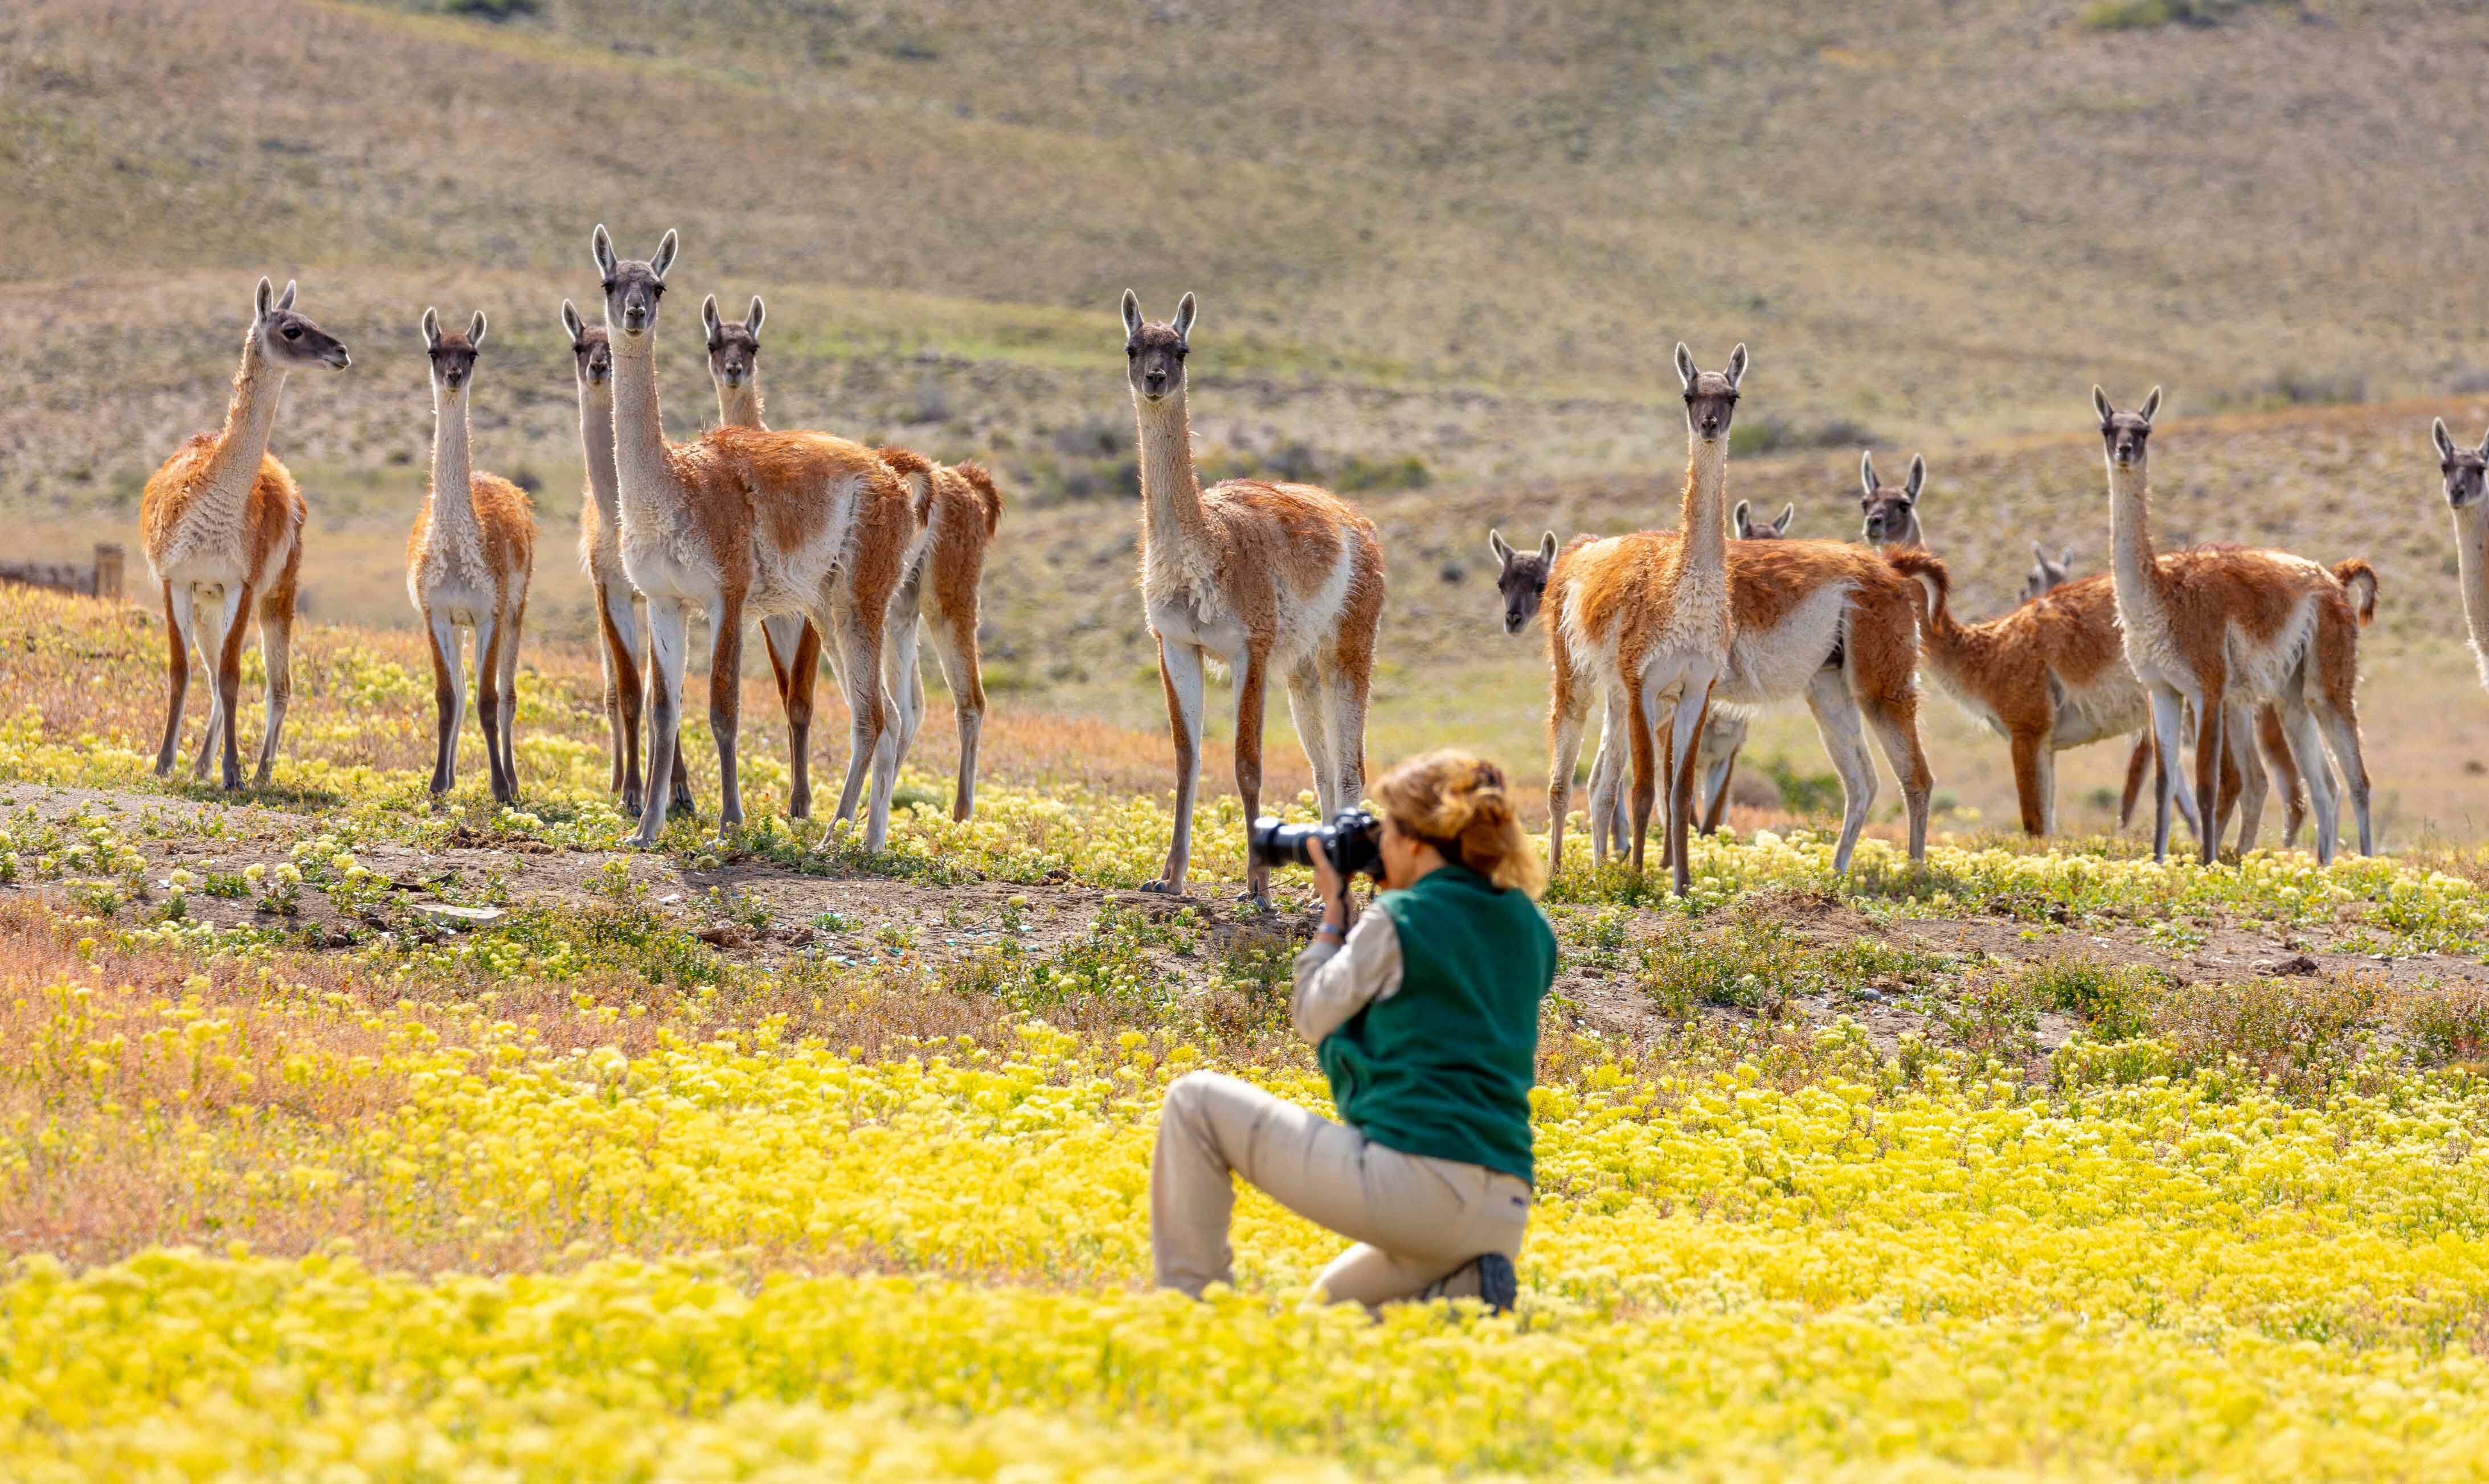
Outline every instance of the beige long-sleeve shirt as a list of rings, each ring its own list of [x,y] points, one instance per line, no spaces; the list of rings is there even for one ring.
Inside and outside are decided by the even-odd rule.
[[[1369,909],[1361,914],[1342,943],[1319,934],[1293,961],[1292,1023],[1307,1042],[1318,1044],[1371,1002],[1389,998],[1400,989],[1403,978],[1403,958],[1395,922],[1387,911]]]

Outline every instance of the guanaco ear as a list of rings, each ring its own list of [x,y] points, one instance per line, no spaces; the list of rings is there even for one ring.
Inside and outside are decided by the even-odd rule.
[[[1731,512],[1731,524],[1734,536],[1739,539],[1751,539],[1750,502],[1741,499]]]
[[[1135,292],[1128,288],[1124,293],[1121,302],[1122,317],[1129,340],[1135,339],[1144,324],[1140,304]]]
[[[1914,453],[1909,469],[1903,491],[1905,497],[1914,504],[1924,485],[1926,474],[1926,466],[1923,456]]]
[[[591,243],[594,260],[602,277],[610,280],[618,270],[618,259],[606,227],[600,222],[594,229]]]
[[[716,298],[712,293],[704,298],[701,312],[708,341],[713,348],[721,342],[721,325]]]
[[[2485,460],[2489,460],[2489,434],[2485,434],[2483,441],[2478,451],[2479,455]]]
[[[2104,424],[2111,420],[2115,414],[2114,410],[2102,387],[2096,385],[2092,389],[2092,397],[2096,412],[2101,421]]]
[[[1513,550],[1500,534],[1500,530],[1491,528],[1489,535],[1490,550],[1501,567],[1509,567],[1515,555]]]
[[[1725,373],[1732,390],[1736,389],[1748,368],[1749,360],[1747,347],[1741,341],[1732,351]]]
[[[1543,564],[1552,564],[1557,555],[1559,547],[1558,537],[1554,531],[1550,530],[1544,533],[1538,555]]]
[[[2058,564],[2061,570],[2071,571],[2073,554],[2071,548],[2065,548],[2061,553]]]
[[[2156,385],[2138,410],[2138,415],[2147,427],[2151,424],[2162,399],[2162,388]]]
[[[674,258],[678,249],[678,238],[675,230],[671,228],[664,234],[656,253],[650,261],[650,272],[661,284]]]
[[[1675,347],[1674,363],[1686,390],[1691,391],[1699,374],[1690,352],[1681,340]]]
[[[561,323],[575,344],[584,338],[585,327],[573,302],[565,297],[561,305]]]
[[[1860,475],[1863,492],[1861,505],[1872,504],[1880,486],[1872,460],[1872,450],[1866,450],[1862,452]]]
[[[274,290],[270,279],[264,276],[259,280],[255,294],[255,320],[265,320],[270,314],[273,305]]]
[[[479,309],[474,314],[471,323],[470,339],[472,349],[479,349],[485,339],[487,328],[487,321],[484,312]]]
[[[290,279],[284,289],[277,297],[274,303],[274,308],[279,311],[291,310],[297,297],[298,287],[296,280]]]
[[[1775,527],[1783,536],[1788,536],[1794,517],[1795,511],[1794,501],[1787,503]]]
[[[747,332],[757,339],[762,327],[765,316],[765,307],[761,298],[756,294],[751,300],[747,315],[746,326]]]
[[[438,348],[441,341],[440,326],[437,311],[433,308],[428,306],[421,319],[421,328],[428,352]]]
[[[2451,460],[2455,452],[2455,446],[2447,427],[2442,417],[2433,418],[2431,433],[2433,442],[2443,460]]]
[[[1179,341],[1188,344],[1188,334],[1197,317],[1197,303],[1193,292],[1187,291],[1181,298],[1171,326]]]
[[[2044,568],[2049,564],[2049,560],[2043,547],[2035,541],[2032,546],[2036,562]]]

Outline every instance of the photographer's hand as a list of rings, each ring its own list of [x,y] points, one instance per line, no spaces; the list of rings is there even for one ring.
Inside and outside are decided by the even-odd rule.
[[[1347,924],[1346,882],[1330,861],[1320,839],[1308,839],[1306,848],[1317,890],[1323,904],[1322,928],[1329,928],[1335,942],[1344,935]]]

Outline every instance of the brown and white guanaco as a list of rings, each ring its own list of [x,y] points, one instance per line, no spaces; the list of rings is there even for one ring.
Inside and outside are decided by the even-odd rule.
[[[2217,783],[2233,701],[2273,701],[2280,710],[2285,737],[2309,790],[2319,863],[2330,862],[2337,846],[2339,799],[2324,755],[2330,747],[2357,816],[2361,854],[2373,854],[2369,784],[2357,721],[2358,632],[2373,611],[2378,579],[2367,561],[2353,557],[2332,568],[2281,552],[2217,547],[2160,553],[2149,529],[2148,442],[2162,394],[2157,385],[2136,412],[2120,414],[2097,385],[2092,389],[2107,464],[2115,604],[2128,662],[2151,697],[2155,733],[2165,767],[2156,791],[2155,858],[2165,858],[2185,710],[2197,709],[2196,806],[2203,817],[2217,818]],[[2200,838],[2200,858],[2210,864],[2217,842],[2208,833]]]
[[[156,773],[169,777],[177,756],[191,647],[195,642],[212,676],[209,724],[194,771],[201,780],[221,742],[223,787],[241,787],[236,724],[243,624],[256,611],[267,675],[266,725],[254,783],[268,784],[291,694],[290,650],[306,506],[287,468],[267,450],[286,378],[295,369],[318,365],[343,370],[351,361],[345,345],[296,310],[297,285],[290,280],[281,294],[260,279],[223,426],[186,440],[148,481],[141,499],[142,547],[162,593],[168,648],[168,704]]]
[[[1182,895],[1188,869],[1204,715],[1204,671],[1208,663],[1223,664],[1235,677],[1235,781],[1247,818],[1259,810],[1266,686],[1274,671],[1287,682],[1292,715],[1311,764],[1319,805],[1326,816],[1359,802],[1363,792],[1365,715],[1375,645],[1385,600],[1384,552],[1372,523],[1330,491],[1304,484],[1236,479],[1202,488],[1190,449],[1186,365],[1197,301],[1187,292],[1169,324],[1145,322],[1137,297],[1128,289],[1122,300],[1130,385],[1138,427],[1142,502],[1140,582],[1147,621],[1158,642],[1177,767],[1174,834],[1164,874],[1145,889]],[[1245,899],[1268,906],[1268,868],[1247,860]]]
[[[682,444],[663,433],[655,377],[655,335],[659,305],[678,241],[669,230],[651,260],[620,260],[601,224],[592,238],[614,366],[615,457],[622,564],[648,606],[653,667],[650,795],[634,843],[652,845],[663,823],[662,798],[677,749],[689,612],[700,607],[710,622],[709,705],[721,773],[720,826],[732,827],[743,818],[736,763],[742,626],[746,617],[800,613],[838,649],[851,719],[851,756],[838,818],[854,815],[868,767],[874,777],[863,842],[873,851],[884,845],[899,739],[881,671],[884,630],[909,541],[911,520],[904,486],[873,450],[831,435],[724,427]]]
[[[476,360],[487,330],[486,316],[478,310],[465,334],[443,330],[436,311],[427,307],[422,322],[435,411],[430,484],[408,543],[408,589],[430,641],[438,718],[436,763],[430,789],[438,797],[455,786],[457,748],[464,713],[460,628],[473,632],[475,687],[493,796],[500,804],[515,803],[517,794],[514,744],[516,665],[532,569],[535,522],[529,497],[514,482],[472,468],[470,409]]]
[[[908,484],[917,528],[885,638],[885,682],[893,696],[902,762],[924,715],[924,687],[917,660],[919,637],[930,639],[954,702],[960,756],[952,816],[964,820],[973,814],[979,745],[986,707],[978,647],[983,568],[1005,501],[989,471],[978,464],[939,465],[905,447],[879,449],[884,461]],[[701,306],[722,423],[757,427],[764,425],[759,382],[760,334],[766,306],[756,294],[742,323],[722,319],[713,295]],[[763,620],[763,637],[793,732],[808,725],[819,637],[799,616],[782,615]]]
[[[1728,542],[1717,544],[1730,643],[1705,699],[1748,707],[1806,696],[1845,789],[1845,823],[1835,866],[1845,870],[1874,796],[1877,782],[1865,735],[1871,728],[1904,788],[1912,858],[1923,858],[1931,781],[1916,727],[1916,602],[1908,569],[1895,560],[1831,541]],[[1637,838],[1647,828],[1643,766],[1656,740],[1652,683],[1634,694],[1634,673],[1650,674],[1648,635],[1677,625],[1687,568],[1704,566],[1725,469],[1728,431],[1744,348],[1731,357],[1731,375],[1705,380],[1680,347],[1679,369],[1689,396],[1689,472],[1679,532],[1656,531],[1578,544],[1558,556],[1546,578],[1551,661],[1551,863],[1560,868],[1562,819],[1591,684],[1623,693],[1626,739],[1634,752]],[[1674,779],[1672,802],[1691,806],[1698,717],[1688,717],[1681,695],[1666,747]],[[1668,850],[1679,891],[1689,884],[1680,820],[1671,820]],[[1610,788],[1593,769],[1592,820],[1611,816]],[[1697,547],[1690,562],[1677,549]]]
[[[1714,835],[1723,824],[1735,766],[1758,708],[1724,701],[1716,696],[1699,743],[1697,800],[1702,814],[1695,827],[1703,835]],[[1612,850],[1620,854],[1629,848],[1630,814],[1625,790],[1617,783],[1629,756],[1619,697],[1603,696],[1602,733],[1590,772],[1593,797],[1615,797],[1616,807],[1602,817],[1590,818],[1594,867]],[[1506,606],[1506,633],[1517,633],[1536,611],[1558,550],[1554,532],[1548,532],[1535,556],[1515,552],[1496,530],[1489,530],[1490,548],[1499,564],[1498,586]],[[1796,513],[1791,501],[1774,522],[1755,520],[1749,501],[1740,500],[1731,513],[1734,540],[1776,540],[1785,538]]]
[[[586,486],[580,515],[579,556],[595,596],[611,756],[609,790],[618,795],[622,812],[636,818],[643,808],[642,723],[647,677],[644,605],[623,570],[618,487],[615,470],[611,349],[603,324],[585,325],[571,300],[563,300],[560,320],[572,340]],[[669,810],[677,815],[696,812],[682,752],[678,747],[672,761]]]

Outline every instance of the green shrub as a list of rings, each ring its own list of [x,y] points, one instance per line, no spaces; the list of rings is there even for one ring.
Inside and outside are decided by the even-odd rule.
[[[1775,414],[1766,414],[1731,425],[1731,449],[1733,456],[1753,456],[1776,452],[1829,447],[1863,447],[1878,442],[1873,431],[1853,419],[1838,416],[1806,427]]]
[[[2034,964],[2022,974],[2021,985],[2038,1007],[2080,1017],[2094,1041],[2110,1042],[2130,1040],[2149,1034],[2153,1008],[2166,988],[2166,979],[2155,971],[2137,966],[2109,965],[2079,957],[2059,957]]]
[[[2170,0],[2102,0],[2083,13],[2079,22],[2085,30],[2113,31],[2155,28],[2169,23],[2175,16]],[[2176,0],[2180,11],[2187,8],[2186,0]]]
[[[1843,806],[1843,786],[1838,776],[1829,772],[1800,773],[1786,755],[1776,755],[1762,761],[1761,770],[1779,789],[1784,806],[1788,812],[1798,814],[1839,814]]]
[[[1387,492],[1424,488],[1433,482],[1431,472],[1423,461],[1415,454],[1393,460],[1370,461],[1360,456],[1353,457],[1330,476],[1329,486],[1337,493]]]

